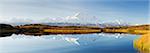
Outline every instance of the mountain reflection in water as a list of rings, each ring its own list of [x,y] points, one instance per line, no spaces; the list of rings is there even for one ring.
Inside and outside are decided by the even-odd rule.
[[[34,36],[20,35],[16,35],[14,34],[10,37],[8,37],[0,38],[0,42],[2,47],[0,49],[0,53],[85,53],[83,52],[88,53],[137,53],[137,51],[138,50],[134,49],[133,44],[133,40],[139,37],[139,36],[127,34],[123,34],[120,36],[117,34],[105,34],[99,33],[101,34],[89,34],[67,35],[57,35],[41,36]]]

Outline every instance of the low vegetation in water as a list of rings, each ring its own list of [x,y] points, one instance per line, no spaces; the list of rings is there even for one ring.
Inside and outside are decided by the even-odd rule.
[[[143,34],[141,37],[134,41],[134,47],[138,49],[141,53],[150,53],[150,33],[146,33],[148,34]]]

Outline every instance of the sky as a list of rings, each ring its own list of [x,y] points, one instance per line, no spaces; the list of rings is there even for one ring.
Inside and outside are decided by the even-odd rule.
[[[122,21],[120,22],[125,22],[135,24],[145,24],[150,23],[148,21],[150,17],[149,16],[149,1],[147,0],[0,0],[0,23],[39,23],[56,22],[63,22],[87,23],[98,23],[109,22],[113,22],[117,20]],[[74,15],[79,14],[76,16]]]

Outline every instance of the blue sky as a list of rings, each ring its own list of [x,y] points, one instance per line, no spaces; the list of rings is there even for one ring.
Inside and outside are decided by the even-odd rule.
[[[46,22],[72,22],[87,23],[91,23],[100,22],[98,23],[105,22],[111,22],[117,20],[134,24],[143,24],[148,23],[148,18],[149,18],[148,14],[148,10],[149,4],[148,0],[112,0],[0,0],[0,19],[0,23],[10,23],[15,22],[13,23],[23,22],[27,23]],[[78,16],[78,19],[66,19],[67,16],[72,16],[76,13],[80,13],[80,16]]]

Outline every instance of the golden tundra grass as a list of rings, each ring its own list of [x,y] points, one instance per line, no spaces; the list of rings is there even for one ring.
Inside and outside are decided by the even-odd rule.
[[[150,33],[146,33],[148,34],[143,34],[140,38],[134,41],[134,47],[138,49],[141,53],[150,53]]]
[[[140,52],[141,53],[150,53],[150,26],[146,27],[144,28],[146,29],[143,29],[139,30],[141,29],[135,30],[134,29],[134,33],[140,33],[141,35],[141,37],[135,40],[134,43],[134,47],[138,49]]]
[[[84,30],[86,29],[82,30],[78,30],[66,29],[67,30],[61,29],[44,29],[44,32],[55,33],[88,33],[97,32],[101,32],[102,31],[96,29],[92,29]]]
[[[133,34],[137,34],[141,35],[141,37],[135,40],[134,43],[134,47],[138,49],[140,52],[141,53],[150,53],[150,25],[138,25],[140,26],[136,26],[122,27],[113,27],[104,29],[105,31],[103,32],[107,32],[110,33],[108,32],[114,33],[118,32],[123,33]]]

